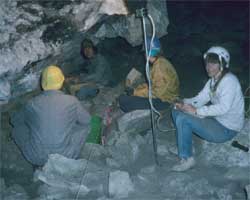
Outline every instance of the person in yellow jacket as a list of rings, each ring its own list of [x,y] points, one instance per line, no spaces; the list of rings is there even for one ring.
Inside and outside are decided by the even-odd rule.
[[[154,106],[157,110],[163,110],[168,108],[170,103],[172,103],[178,98],[179,94],[179,79],[175,69],[173,65],[165,58],[160,55],[161,51],[159,39],[155,37],[152,43],[150,52],[150,46],[151,38],[147,38],[147,49],[150,54],[149,61],[151,65],[150,75],[152,87],[153,102]],[[119,97],[119,104],[121,109],[125,112],[129,112],[134,110],[143,109],[149,109],[148,92],[148,83],[143,83],[135,88],[132,92],[133,96],[123,95]]]

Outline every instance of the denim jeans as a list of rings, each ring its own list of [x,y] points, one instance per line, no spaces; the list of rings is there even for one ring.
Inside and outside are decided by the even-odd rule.
[[[228,129],[221,124],[215,119],[211,117],[201,118],[196,117],[194,116],[175,109],[174,110],[173,108],[172,113],[173,120],[175,124],[177,132],[176,135],[178,150],[178,154],[180,158],[188,158],[192,156],[192,135],[193,133],[206,140],[210,142],[218,143],[222,143],[231,140],[237,133],[236,131]]]

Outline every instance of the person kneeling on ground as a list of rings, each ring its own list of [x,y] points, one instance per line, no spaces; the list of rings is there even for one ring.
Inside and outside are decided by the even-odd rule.
[[[79,80],[79,82],[82,84],[76,93],[76,95],[80,100],[84,100],[88,98],[93,98],[99,93],[99,89],[104,86],[113,87],[115,82],[114,81],[110,64],[103,55],[100,54],[95,46],[91,40],[86,38],[81,42],[80,53],[84,60],[84,68],[82,69],[83,73],[80,73]]]
[[[147,49],[149,53],[149,61],[152,66],[150,72],[150,76],[152,83],[152,88],[153,102],[154,106],[157,110],[161,110],[168,109],[170,105],[174,100],[178,98],[179,94],[179,81],[178,76],[175,69],[171,63],[166,59],[160,55],[161,51],[159,39],[155,37],[152,43],[151,52],[150,49],[151,38],[147,37],[146,41],[147,43]],[[127,112],[134,111],[132,110],[150,109],[148,97],[148,85],[145,83],[143,83],[130,92],[134,96],[124,95],[119,96],[119,104],[122,111]]]
[[[222,47],[216,46],[210,48],[204,55],[205,65],[207,73],[210,78],[198,95],[192,98],[184,99],[182,103],[175,103],[176,108],[172,110],[172,115],[177,131],[177,137],[178,155],[181,162],[173,167],[173,171],[184,171],[189,169],[195,165],[195,161],[192,155],[192,135],[193,133],[210,142],[221,143],[231,140],[240,131],[243,126],[244,120],[244,99],[239,81],[236,76],[228,71],[229,66],[230,56],[227,50]]]
[[[97,49],[94,45],[92,41],[89,39],[84,39],[81,44],[81,52],[80,52],[85,61],[85,70],[87,70],[87,73],[82,74],[82,79],[85,81],[91,82],[98,83],[105,86],[111,86],[113,82],[113,77],[111,68],[110,64],[103,55],[99,54]]]
[[[73,96],[64,94],[61,90],[64,80],[64,76],[60,68],[56,66],[50,66],[45,68],[42,74],[41,85],[43,89],[42,93],[32,99],[18,112],[13,114],[11,121],[13,127],[12,136],[14,140],[26,159],[35,166],[42,166],[46,163],[49,154],[53,154],[57,153],[70,158],[76,158],[79,156],[81,148],[84,144],[87,137],[90,131],[90,122],[91,118],[89,113],[85,110],[77,99]]]

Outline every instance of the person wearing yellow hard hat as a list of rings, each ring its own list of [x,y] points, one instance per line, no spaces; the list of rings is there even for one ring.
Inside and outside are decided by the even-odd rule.
[[[20,149],[27,160],[32,164],[36,166],[42,166],[46,163],[49,154],[57,153],[70,158],[77,158],[90,130],[90,120],[91,118],[89,112],[82,106],[77,98],[73,96],[64,94],[60,89],[62,88],[65,79],[62,70],[57,66],[52,65],[45,68],[42,73],[41,84],[43,91],[38,96],[34,97],[18,112],[11,117],[11,124],[13,125],[12,136],[17,145]]]

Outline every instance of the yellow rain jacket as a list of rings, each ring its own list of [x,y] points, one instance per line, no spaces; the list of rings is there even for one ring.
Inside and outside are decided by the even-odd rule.
[[[152,94],[154,98],[158,98],[165,102],[169,102],[170,103],[174,101],[179,95],[179,80],[176,72],[172,64],[166,59],[162,57],[159,57],[153,64],[150,74],[152,86]],[[139,85],[134,91],[134,96],[148,97],[148,86],[146,83]]]

